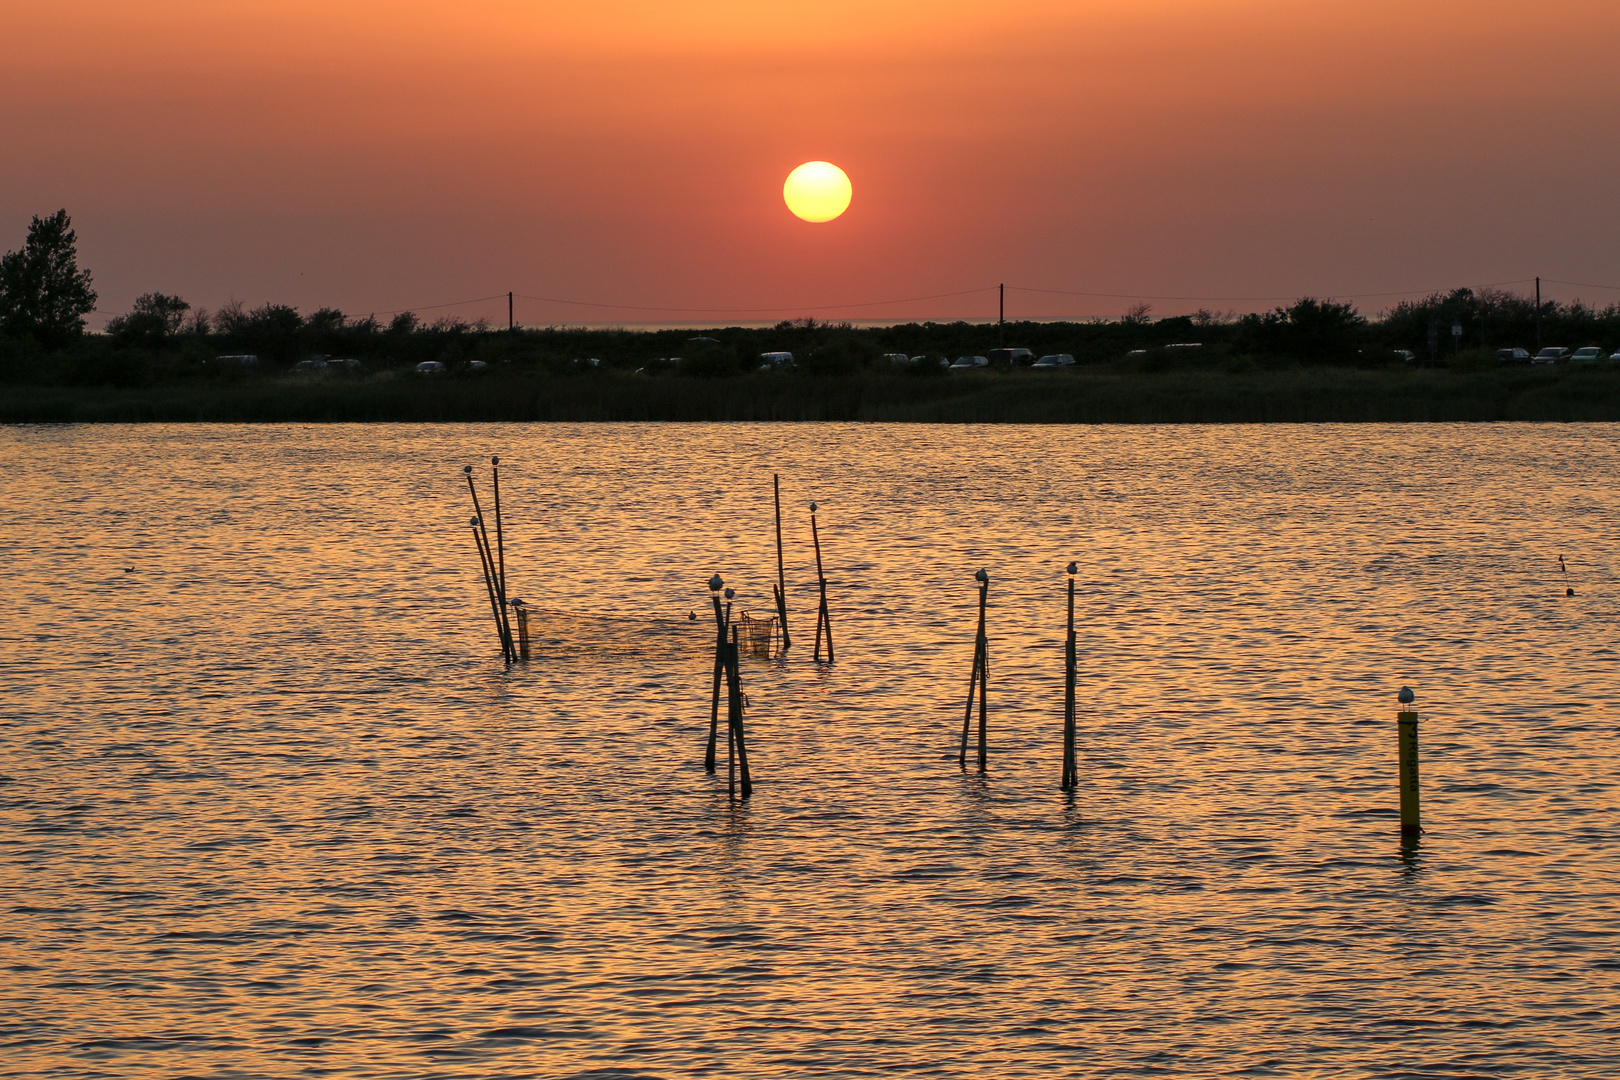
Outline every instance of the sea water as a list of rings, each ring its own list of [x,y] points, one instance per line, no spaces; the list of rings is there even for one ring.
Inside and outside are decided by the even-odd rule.
[[[1616,782],[1620,425],[1098,427],[623,424],[27,427],[0,429],[0,1072],[12,1077],[357,1077],[1020,1076],[1611,1077],[1620,1073],[1620,789]],[[709,616],[707,579],[718,571],[753,613],[768,613],[777,566],[770,476],[781,474],[790,646],[784,660],[742,663],[754,798],[739,803],[703,767],[713,660],[702,648],[571,648],[504,666],[473,541],[464,463],[490,498],[488,455],[500,454],[508,590],[586,627]],[[989,572],[989,770],[957,766],[982,567]],[[1396,690],[1418,694],[1425,835],[1403,844],[1397,821]],[[1079,789],[1060,791],[1066,574],[1077,561]],[[810,501],[818,502],[837,661],[815,664]]]

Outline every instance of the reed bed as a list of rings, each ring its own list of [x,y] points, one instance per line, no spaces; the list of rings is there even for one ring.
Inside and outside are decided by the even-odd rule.
[[[1323,367],[1250,372],[1073,370],[970,373],[929,380],[877,372],[841,377],[762,375],[718,380],[624,375],[385,379],[324,382],[265,379],[237,382],[179,382],[127,389],[82,387],[9,387],[0,392],[0,423],[624,421],[848,421],[946,423],[1136,423],[1620,421],[1620,370],[1555,368],[1464,372],[1441,370],[1369,370]]]

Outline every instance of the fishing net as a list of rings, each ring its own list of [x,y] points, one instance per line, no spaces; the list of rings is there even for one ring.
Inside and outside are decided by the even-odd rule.
[[[642,659],[686,655],[712,655],[716,638],[714,615],[697,608],[683,615],[667,616],[583,613],[524,605],[513,607],[512,634],[519,653],[531,659],[583,657]],[[745,611],[732,617],[740,655],[760,659],[779,659],[782,654],[782,636],[777,616],[760,618]]]
[[[715,634],[714,620],[699,611],[673,616],[653,616],[573,612],[523,605],[511,628],[521,654],[525,637],[530,658],[586,657],[647,658],[687,654],[696,656],[713,649]]]
[[[759,619],[745,610],[733,620],[737,631],[738,650],[740,654],[763,659],[778,659],[782,654],[782,637],[779,619],[775,615]]]

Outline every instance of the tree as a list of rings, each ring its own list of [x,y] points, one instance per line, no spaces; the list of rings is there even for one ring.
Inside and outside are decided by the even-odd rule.
[[[85,324],[84,316],[94,310],[97,295],[92,288],[90,272],[77,268],[76,236],[65,208],[46,218],[33,217],[23,249],[0,256],[0,330],[13,335],[31,337],[47,348],[60,348],[81,334]]]
[[[1266,355],[1283,356],[1310,362],[1343,361],[1354,357],[1367,325],[1352,305],[1305,297],[1287,309],[1279,308],[1270,313],[1245,315],[1238,325],[1237,344],[1244,351]]]
[[[108,322],[107,331],[122,343],[152,347],[162,344],[180,331],[191,305],[179,297],[156,293],[147,293],[137,298],[131,311],[127,314],[115,317]]]

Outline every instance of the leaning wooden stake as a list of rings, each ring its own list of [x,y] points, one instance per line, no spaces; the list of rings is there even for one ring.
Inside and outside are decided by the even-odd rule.
[[[1065,701],[1063,775],[1061,787],[1066,790],[1072,790],[1077,787],[1077,767],[1075,746],[1076,734],[1076,702],[1077,658],[1075,620],[1075,575],[1077,571],[1077,562],[1071,562],[1068,566],[1068,612],[1065,654]]]
[[[491,585],[497,596],[497,621],[500,627],[503,655],[508,663],[516,661],[516,652],[504,614],[499,607],[499,589],[495,577],[493,546],[491,544],[472,474],[472,465],[464,466],[464,472],[477,516],[474,520],[481,533],[482,547],[489,565]]]
[[[791,640],[788,628],[788,617],[785,596],[785,573],[783,553],[782,523],[779,476],[773,473],[773,487],[775,506],[776,539],[778,559],[778,582],[774,588],[776,604],[782,636],[783,650],[790,646]]]
[[[824,572],[816,517],[817,505],[813,501],[810,505],[813,541],[815,550],[820,598],[817,620],[814,656],[815,661],[821,661],[821,643],[824,632],[827,646],[827,663],[833,663],[835,658],[827,595],[827,582]]]
[[[981,569],[974,576],[980,584],[979,613],[972,672],[963,726],[959,756],[959,764],[965,771],[967,750],[976,692],[978,699],[978,772],[987,772],[987,649],[986,614],[989,579],[986,570]]]
[[[502,649],[503,657],[507,657],[505,637],[496,594],[493,582],[493,574],[480,532],[480,518],[474,517],[470,522],[472,534],[479,554],[481,568],[484,578],[498,639]]]

